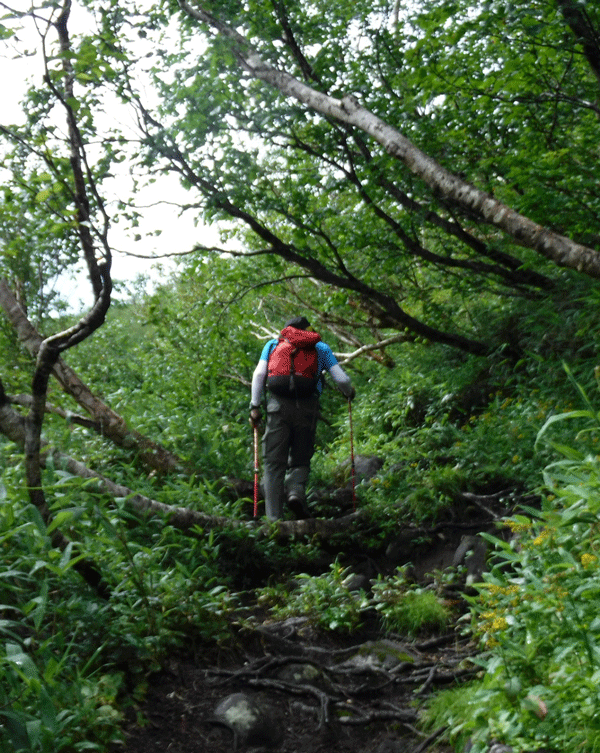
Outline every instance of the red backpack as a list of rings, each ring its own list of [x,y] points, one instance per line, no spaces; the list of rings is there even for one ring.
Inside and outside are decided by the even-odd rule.
[[[279,397],[296,398],[309,397],[315,393],[321,375],[318,368],[318,354],[315,346],[321,339],[319,334],[289,326],[282,330],[277,343],[269,355],[266,385],[268,390]]]

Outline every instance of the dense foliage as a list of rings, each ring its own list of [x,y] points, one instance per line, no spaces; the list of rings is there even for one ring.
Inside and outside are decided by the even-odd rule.
[[[490,739],[506,740],[517,750],[531,750],[544,746],[561,749],[597,751],[600,743],[597,684],[600,658],[598,643],[599,624],[595,603],[598,593],[598,454],[582,451],[574,441],[573,446],[552,442],[562,458],[547,467],[544,476],[545,493],[541,509],[507,518],[503,525],[513,533],[509,544],[505,538],[489,537],[498,550],[497,563],[481,585],[472,606],[473,629],[484,650],[480,662],[484,672],[481,680],[441,696],[430,707],[431,718],[448,724],[450,737],[464,745],[469,738],[475,751],[486,751]],[[581,432],[592,435],[592,444],[598,444],[599,413],[583,395],[589,407],[551,417],[540,431],[540,438],[558,421],[585,418],[588,424]]]
[[[386,631],[414,638],[427,628],[444,629],[458,617],[441,599],[440,579],[462,574],[432,574],[432,585],[413,584],[403,568],[357,595],[347,587],[354,535],[376,556],[404,525],[430,526],[462,509],[466,494],[506,493],[508,499],[528,499],[488,540],[495,549],[492,568],[469,602],[470,618],[456,623],[480,645],[479,678],[432,701],[422,724],[444,725],[451,744],[480,753],[495,739],[522,751],[543,747],[598,752],[598,629],[598,385],[599,287],[593,270],[598,249],[598,9],[595,4],[536,0],[525,4],[424,0],[405,17],[396,2],[217,2],[45,1],[29,13],[3,7],[0,36],[23,53],[17,24],[34,21],[43,45],[44,85],[30,89],[21,124],[2,123],[4,185],[0,207],[1,357],[0,421],[25,430],[0,434],[0,745],[11,753],[104,750],[120,739],[123,714],[143,699],[148,675],[177,650],[192,654],[235,644],[241,626],[251,626],[256,602],[274,618],[303,613],[320,629],[352,634],[367,615]],[[357,489],[363,528],[337,536],[334,561],[323,570],[318,540],[280,541],[250,524],[252,499],[231,492],[253,477],[252,438],[247,419],[249,381],[262,344],[291,314],[306,313],[340,357],[358,389],[353,411],[355,448],[384,460],[378,475]],[[206,222],[222,221],[222,249],[201,244],[148,292],[141,285],[109,306],[111,224],[125,224],[139,238],[137,189],[171,171],[190,192],[183,210]],[[517,214],[514,232],[429,182],[363,128],[286,95],[247,63],[256,55],[330,99],[356,94],[367,114],[392,126],[454,176],[455,185],[483,189]],[[87,317],[68,312],[55,285],[84,252],[93,284],[93,309],[103,302],[94,333],[64,355],[82,380],[68,393],[46,379],[55,360],[44,362],[20,326],[26,313],[46,348],[87,328]],[[346,403],[327,388],[312,478],[311,511],[318,517],[337,517],[341,510],[321,490],[348,481],[349,430]],[[522,214],[539,224],[539,237],[567,236],[561,261],[522,240]],[[222,524],[182,530],[172,522],[175,507],[202,513]],[[172,454],[169,470],[151,463],[142,443],[147,437]],[[106,200],[124,163],[136,191]],[[48,445],[63,451],[36,464],[34,423]],[[81,418],[83,386],[108,410]],[[67,36],[68,12],[86,11],[85,32]],[[143,513],[130,503],[141,495],[166,507]],[[200,16],[199,7],[219,15],[218,34]],[[75,472],[66,456],[113,482]],[[102,583],[80,577],[85,563],[95,567]],[[135,130],[120,126],[133,107]],[[11,316],[10,291],[22,318]]]
[[[453,740],[501,738],[513,744],[526,740],[539,703],[560,711],[560,725],[572,724],[553,665],[556,655],[564,675],[573,656],[573,682],[593,682],[593,620],[580,611],[593,606],[595,527],[586,507],[593,504],[597,461],[583,449],[570,451],[567,463],[552,464],[556,450],[564,452],[580,429],[580,440],[592,453],[598,436],[586,430],[597,397],[595,348],[583,359],[575,333],[590,341],[597,326],[590,314],[594,285],[583,287],[578,305],[564,311],[573,321],[573,336],[525,361],[518,370],[500,359],[486,365],[435,346],[396,345],[387,349],[393,368],[358,359],[347,365],[360,394],[354,405],[355,444],[359,453],[378,453],[386,463],[371,484],[358,487],[359,505],[381,528],[373,551],[384,545],[403,521],[433,523],[460,502],[460,492],[494,488],[543,489],[544,505],[535,515],[506,521],[523,532],[512,545],[501,544],[502,558],[473,603],[474,631],[485,641],[487,678],[480,689],[462,687],[448,710],[432,712],[432,720],[447,722]],[[47,469],[45,479],[57,524],[70,532],[75,547],[61,555],[49,545],[48,530],[23,494],[19,456],[6,444],[2,475],[2,558],[4,739],[16,750],[54,750],[57,730],[65,751],[92,748],[117,737],[123,705],[134,700],[124,681],[143,699],[145,676],[175,649],[200,651],[215,641],[226,647],[232,640],[251,594],[275,616],[304,613],[323,629],[353,631],[371,609],[380,615],[382,629],[410,634],[447,620],[432,591],[415,589],[401,574],[373,584],[373,595],[357,601],[344,584],[350,541],[329,571],[311,574],[311,556],[319,552],[307,542],[285,547],[237,530],[185,536],[158,518],[144,520],[59,468]],[[184,272],[157,293],[114,308],[105,329],[71,354],[73,367],[90,369],[105,397],[133,421],[195,462],[197,477],[144,475],[136,462],[81,427],[68,429],[56,416],[47,421],[47,436],[125,484],[167,503],[238,518],[251,517],[251,499],[231,502],[219,479],[226,476],[252,477],[252,449],[247,417],[247,383],[260,347],[252,298],[232,302],[235,262],[221,262],[220,284]],[[323,402],[331,426],[321,425],[312,488],[325,486],[348,455],[347,410],[331,389]],[[112,589],[109,602],[99,601],[70,566],[80,554],[92,555]],[[586,600],[565,605],[591,634],[554,619],[559,587],[574,595],[584,588]],[[306,566],[297,591],[290,594],[285,575]],[[506,671],[515,679],[518,701],[505,700]],[[267,315],[276,327],[284,313],[272,298]],[[550,710],[539,735],[560,739],[558,727],[549,727]],[[511,657],[532,642],[531,657],[516,665]],[[581,674],[580,665],[591,650],[590,675]],[[337,514],[313,502],[317,515]],[[517,587],[521,596],[517,612],[511,605]],[[585,403],[575,380],[586,389],[591,404]],[[67,713],[77,693],[78,714]],[[263,580],[275,568],[282,579]],[[472,710],[486,706],[484,718]],[[102,354],[111,352],[110,369]],[[548,629],[538,629],[544,614]]]

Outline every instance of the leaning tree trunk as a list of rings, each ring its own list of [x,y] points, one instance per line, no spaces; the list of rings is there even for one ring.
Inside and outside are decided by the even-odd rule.
[[[395,128],[361,105],[357,98],[351,94],[337,98],[314,88],[264,59],[244,36],[199,4],[190,5],[186,0],[178,0],[180,7],[191,17],[208,26],[213,33],[229,40],[237,63],[251,76],[266,83],[287,97],[291,97],[316,112],[357,128],[374,139],[393,157],[399,160],[414,174],[424,181],[435,194],[455,203],[469,214],[475,214],[485,222],[507,233],[516,244],[533,250],[559,266],[574,269],[594,278],[600,278],[600,252],[577,243],[536,223],[447,170],[417,147]],[[596,62],[598,43],[588,55]],[[573,3],[560,2],[564,10]],[[574,24],[572,13],[569,23]]]
[[[178,456],[127,425],[125,419],[100,400],[81,379],[61,358],[57,358],[50,371],[65,391],[92,417],[94,427],[98,429],[102,435],[118,446],[134,452],[137,458],[149,468],[162,474],[185,469],[185,464]],[[34,357],[38,355],[43,339],[30,322],[11,290],[6,280],[0,278],[0,305],[14,328],[20,341]]]
[[[337,519],[315,519],[269,523],[264,521],[243,520],[221,516],[213,516],[187,508],[168,505],[152,499],[114,482],[86,466],[81,462],[54,448],[44,446],[39,449],[40,468],[45,467],[50,461],[53,467],[67,471],[73,475],[96,482],[98,490],[110,496],[124,500],[125,508],[139,515],[150,516],[162,516],[169,525],[193,536],[196,528],[206,531],[213,529],[233,529],[237,528],[256,529],[265,535],[272,533],[281,540],[292,539],[298,536],[319,537],[325,539],[335,534],[350,531],[362,517],[360,511]],[[18,446],[24,449],[27,435],[27,419],[12,408],[0,382],[0,432]],[[56,538],[53,543],[61,549],[65,549],[70,541],[55,528]],[[50,514],[43,498],[37,503],[46,521],[50,521]]]
[[[93,305],[87,314],[71,327],[43,340],[39,345],[31,389],[31,407],[24,421],[24,441],[26,485],[31,502],[38,509],[46,525],[50,526],[53,517],[43,488],[41,438],[50,374],[61,353],[86,339],[103,324],[111,302],[112,282],[110,271],[112,254],[106,239],[108,219],[104,212],[102,200],[97,193],[89,166],[86,162],[85,149],[72,104],[76,101],[73,90],[74,78],[71,60],[71,48],[67,26],[72,0],[65,0],[57,19],[51,22],[58,32],[61,52],[62,74],[61,81],[63,88],[60,92],[53,82],[53,76],[46,63],[46,83],[66,112],[72,183],[71,189],[76,221],[76,230],[81,251],[86,263],[94,297]],[[91,561],[77,559],[74,565],[89,585],[102,595],[107,596],[99,568]],[[104,246],[97,250],[91,231],[92,220],[88,184],[97,202],[98,209],[104,218],[104,232],[99,233]],[[52,545],[65,550],[71,542],[55,527],[50,533]],[[2,404],[6,402],[3,386],[0,385]],[[45,158],[50,162],[53,155],[47,154]]]

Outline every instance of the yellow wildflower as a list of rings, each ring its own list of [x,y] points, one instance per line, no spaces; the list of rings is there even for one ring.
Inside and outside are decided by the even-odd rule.
[[[546,539],[550,537],[551,533],[550,529],[545,529],[541,531],[541,532],[533,541],[534,546],[535,545],[539,545],[543,543]]]
[[[532,527],[530,523],[521,523],[510,519],[506,519],[503,521],[506,526],[510,528],[513,533],[520,533],[528,530]]]
[[[598,560],[597,556],[593,555],[589,553],[584,553],[581,557],[581,563],[584,568],[585,568],[592,564]]]

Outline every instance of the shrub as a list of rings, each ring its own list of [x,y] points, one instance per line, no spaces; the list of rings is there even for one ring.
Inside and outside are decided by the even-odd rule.
[[[297,575],[298,587],[289,594],[280,587],[263,589],[259,593],[259,602],[271,604],[271,613],[277,618],[281,619],[293,616],[305,616],[314,624],[324,630],[350,634],[360,626],[362,612],[368,605],[364,591],[350,592],[344,582],[349,570],[343,568],[337,563],[333,563],[328,574],[317,576],[303,574]]]
[[[429,710],[431,723],[448,725],[448,737],[460,746],[471,738],[471,753],[486,752],[491,740],[498,740],[520,751],[547,746],[553,749],[597,753],[600,749],[600,620],[596,611],[600,592],[600,533],[597,522],[600,511],[600,456],[585,454],[567,445],[553,442],[553,446],[562,453],[563,459],[549,465],[544,472],[545,494],[541,511],[527,510],[504,521],[513,535],[509,543],[498,537],[487,536],[496,548],[496,564],[478,588],[479,594],[472,599],[472,629],[486,651],[477,661],[484,673],[482,679],[461,690],[461,697],[441,695]],[[600,415],[590,407],[549,419],[540,432],[540,440],[558,421],[587,419],[588,425],[579,436],[587,442],[600,431]]]
[[[379,578],[373,585],[373,596],[372,603],[381,617],[384,628],[387,632],[396,632],[414,637],[425,630],[443,629],[449,623],[449,610],[438,598],[434,591],[407,584],[404,567],[398,569],[398,575],[385,579]]]

